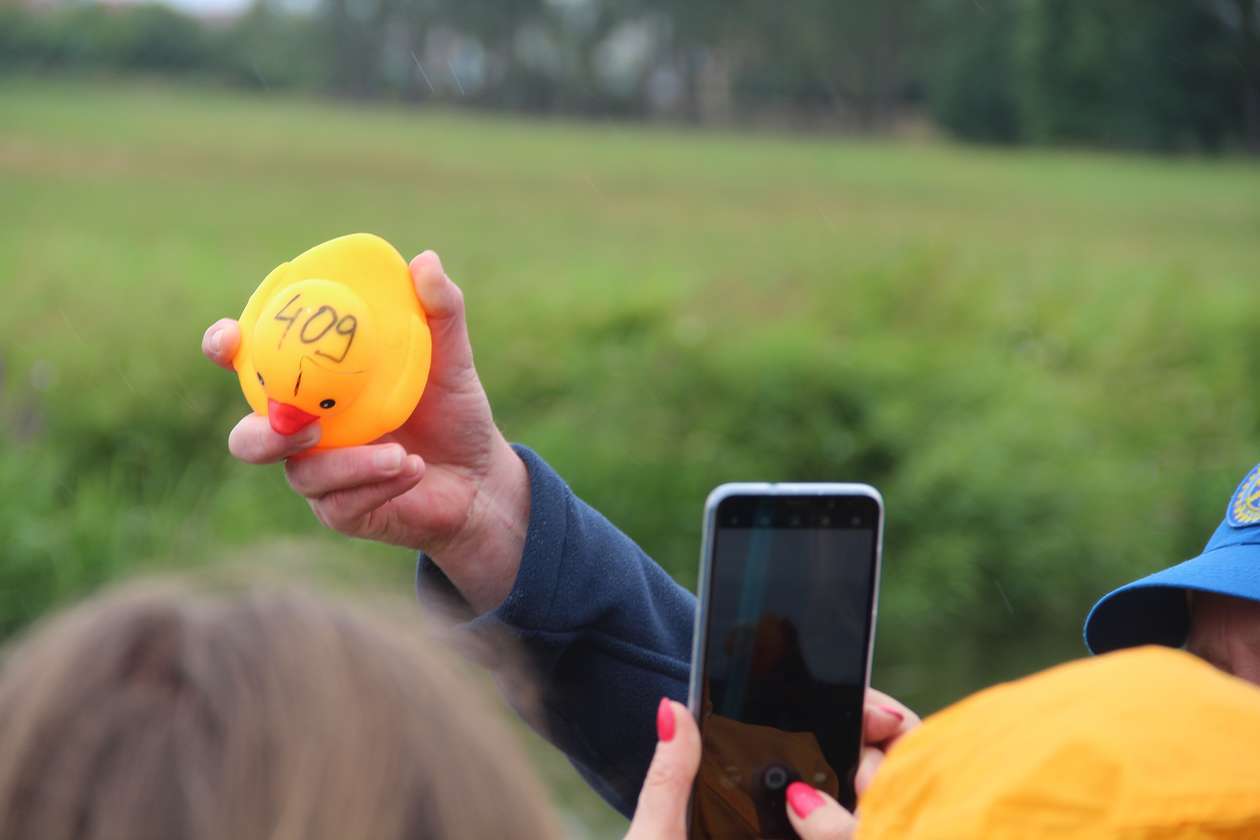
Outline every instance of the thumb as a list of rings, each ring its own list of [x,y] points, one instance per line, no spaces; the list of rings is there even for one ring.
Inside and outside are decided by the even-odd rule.
[[[685,840],[687,805],[700,760],[701,744],[698,728],[694,719],[683,704],[662,698],[657,715],[658,745],[644,783],[626,840]]]
[[[855,817],[831,797],[804,782],[794,782],[788,786],[786,793],[788,815],[793,827],[803,840],[852,840],[858,825]]]
[[[879,746],[885,750],[903,735],[920,725],[920,719],[914,712],[891,696],[870,687],[866,693],[864,705],[863,743],[870,746]]]
[[[433,367],[430,378],[449,385],[457,384],[455,377],[462,376],[473,367],[472,353],[466,323],[463,293],[448,277],[436,252],[428,249],[413,259],[409,267],[418,298],[425,312],[433,340]]]

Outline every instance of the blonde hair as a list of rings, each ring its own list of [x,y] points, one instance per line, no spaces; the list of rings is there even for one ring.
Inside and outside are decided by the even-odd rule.
[[[52,840],[211,840],[402,840],[406,838],[557,837],[558,832],[544,793],[502,721],[418,629],[308,593],[272,591],[200,594],[185,588],[144,586],[94,600],[52,619],[12,652],[0,678],[0,838]]]

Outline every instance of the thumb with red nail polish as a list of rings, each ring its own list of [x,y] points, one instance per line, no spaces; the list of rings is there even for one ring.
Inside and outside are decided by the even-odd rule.
[[[817,808],[823,805],[825,801],[820,793],[808,784],[798,781],[792,783],[787,787],[786,796],[788,803],[801,819],[806,819]]]
[[[803,840],[852,840],[858,824],[856,818],[831,797],[803,782],[797,781],[789,785],[786,791],[787,813],[793,827]]]

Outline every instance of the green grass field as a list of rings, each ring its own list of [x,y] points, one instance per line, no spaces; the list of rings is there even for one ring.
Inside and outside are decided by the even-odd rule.
[[[341,580],[408,591],[413,557],[324,534],[276,469],[245,468],[225,456],[226,433],[245,408],[233,379],[199,358],[199,335],[214,318],[234,314],[273,265],[328,237],[360,230],[382,234],[408,255],[434,247],[466,294],[478,365],[505,433],[532,446],[686,584],[694,580],[701,503],[709,487],[723,480],[867,480],[881,487],[889,506],[876,684],[927,710],[977,687],[1081,653],[1078,625],[1093,598],[1123,579],[1195,553],[1217,522],[1235,482],[1259,457],[1260,167],[1253,163],[756,136],[513,119],[251,97],[198,88],[8,80],[0,84],[0,529],[0,625],[11,631],[54,604],[136,571],[226,562],[330,571]]]

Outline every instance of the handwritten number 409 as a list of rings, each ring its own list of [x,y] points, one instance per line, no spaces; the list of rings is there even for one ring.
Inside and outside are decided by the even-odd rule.
[[[354,315],[339,316],[333,306],[321,305],[305,318],[298,332],[298,338],[304,344],[317,344],[331,331],[337,336],[346,339],[339,356],[334,356],[319,349],[315,349],[315,355],[324,357],[338,363],[344,360],[353,342],[357,329],[357,320]],[[276,315],[273,319],[287,324],[277,346],[282,346],[293,327],[309,310],[304,306],[299,306],[295,311],[291,311],[302,296],[299,292]]]

